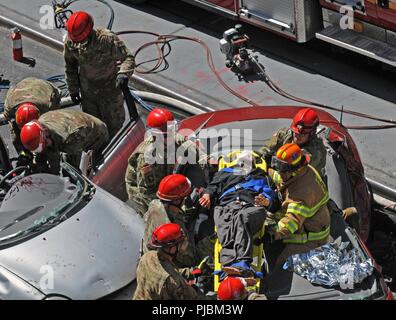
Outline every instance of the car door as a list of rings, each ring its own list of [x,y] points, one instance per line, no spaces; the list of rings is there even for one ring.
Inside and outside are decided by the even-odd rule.
[[[139,117],[134,116],[135,112],[128,107],[126,107],[126,120],[123,126],[102,152],[100,159],[96,159],[96,163],[94,163],[94,169],[88,176],[93,182],[123,201],[127,200],[127,195],[125,185],[125,175],[129,157],[143,140],[145,133],[145,126],[142,117],[144,117],[142,108],[138,107]]]

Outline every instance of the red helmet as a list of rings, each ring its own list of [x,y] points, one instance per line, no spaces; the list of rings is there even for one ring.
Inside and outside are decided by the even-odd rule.
[[[168,224],[163,224],[159,226],[153,231],[152,236],[150,243],[150,246],[156,248],[170,247],[175,245],[185,240],[185,236],[183,231],[179,225],[175,223],[166,223]]]
[[[86,40],[91,32],[94,24],[92,16],[87,13],[82,11],[74,12],[70,17],[67,22],[67,29],[69,38],[74,42],[82,42]]]
[[[293,119],[293,121],[291,125],[291,129],[294,133],[305,134],[315,133],[316,129],[319,124],[319,118],[317,114],[313,109],[309,108],[305,108],[297,112],[297,113]]]
[[[34,119],[34,121],[29,122],[23,126],[20,134],[20,138],[22,143],[25,148],[32,152],[40,153],[45,149],[46,143],[45,131],[38,121]]]
[[[292,143],[289,143],[282,146],[277,150],[276,155],[272,157],[272,161],[271,166],[276,170],[280,172],[290,171],[294,171],[306,163],[307,163],[308,159],[302,149],[296,144]]]
[[[218,299],[221,300],[241,300],[245,298],[247,292],[245,288],[245,286],[240,278],[234,277],[228,277],[222,281],[219,286],[218,291]]]
[[[146,122],[147,127],[161,129],[166,129],[166,126],[169,121],[174,121],[174,117],[172,113],[166,109],[163,109],[158,108],[154,109],[148,114]]]
[[[33,120],[37,120],[40,116],[40,112],[36,105],[32,103],[28,102],[27,102],[20,104],[15,114],[15,118],[17,126],[21,128],[27,123]]]
[[[166,176],[162,179],[159,185],[158,190],[156,194],[159,199],[166,201],[173,201],[183,199],[187,196],[192,193],[191,184],[188,178],[181,174],[174,174]]]

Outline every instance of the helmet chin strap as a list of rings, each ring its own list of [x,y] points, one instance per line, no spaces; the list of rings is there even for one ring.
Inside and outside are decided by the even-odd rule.
[[[173,258],[177,256],[180,250],[179,247],[183,242],[182,242],[180,243],[179,243],[175,246],[169,247],[171,248],[163,248],[162,251],[166,254]],[[173,248],[174,247],[176,248],[176,251],[173,253],[169,251],[169,250]]]
[[[184,200],[184,198],[180,203],[179,205],[178,205],[173,202],[169,202],[168,205],[169,207],[172,206],[178,209],[180,213],[181,212],[184,216],[185,212],[182,208],[182,207]]]

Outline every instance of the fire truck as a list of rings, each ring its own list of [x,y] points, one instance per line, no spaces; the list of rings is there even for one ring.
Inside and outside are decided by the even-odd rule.
[[[233,19],[237,21],[245,22],[276,33],[300,43],[304,43],[316,38],[334,45],[357,53],[382,62],[387,65],[396,67],[396,0],[256,0],[182,0],[189,3]],[[132,2],[136,1],[141,2],[145,0],[129,0]]]

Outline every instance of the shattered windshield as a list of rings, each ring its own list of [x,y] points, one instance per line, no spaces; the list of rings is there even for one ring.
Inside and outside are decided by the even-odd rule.
[[[14,184],[8,192],[3,201],[0,208],[0,245],[6,245],[33,235],[51,228],[62,221],[67,218],[68,212],[79,203],[84,194],[90,188],[86,181],[66,164],[61,167],[63,167],[64,176],[59,176],[47,174],[38,174],[25,177]]]

